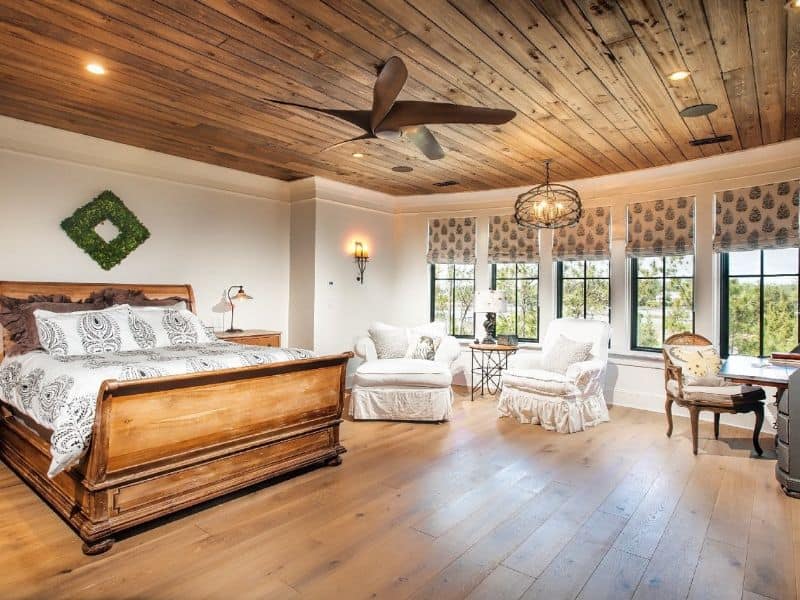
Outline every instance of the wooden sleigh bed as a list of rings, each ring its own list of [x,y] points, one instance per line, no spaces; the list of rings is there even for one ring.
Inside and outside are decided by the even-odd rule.
[[[98,554],[110,549],[117,533],[162,516],[297,469],[316,464],[338,465],[345,450],[339,442],[346,364],[352,353],[348,353],[258,366],[133,381],[105,381],[99,390],[91,443],[80,464],[48,479],[50,432],[0,401],[0,458],[26,482],[80,535],[86,554]],[[24,299],[33,294],[64,294],[76,301],[109,286],[142,290],[151,298],[184,297],[195,311],[193,291],[190,285],[155,285],[0,282],[0,294]],[[4,345],[8,344],[7,333],[3,331]]]

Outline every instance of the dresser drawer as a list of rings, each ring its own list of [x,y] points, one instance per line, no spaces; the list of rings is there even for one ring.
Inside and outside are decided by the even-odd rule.
[[[777,425],[778,439],[786,444],[790,444],[789,431],[789,416],[779,413],[777,416]]]
[[[270,334],[272,335],[245,336],[230,340],[240,344],[249,345],[275,347],[280,347],[280,335]]]
[[[787,388],[781,395],[781,397],[778,403],[778,411],[784,414],[788,414],[789,412],[788,404],[789,398],[789,392]]]
[[[776,449],[778,460],[778,465],[780,469],[787,473],[791,472],[790,469],[789,450],[789,446],[782,441],[778,440],[776,445]]]

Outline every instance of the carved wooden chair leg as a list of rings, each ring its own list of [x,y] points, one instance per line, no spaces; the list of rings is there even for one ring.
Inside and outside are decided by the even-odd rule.
[[[84,542],[82,546],[82,550],[84,554],[92,556],[101,554],[110,550],[113,545],[115,540],[112,538],[106,538],[95,542]]]
[[[718,412],[714,412],[714,436],[717,441],[719,438],[720,413]]]
[[[673,430],[673,426],[672,409],[673,399],[667,398],[665,405],[665,410],[667,418],[668,425],[667,434],[666,432],[667,437],[671,437]]]
[[[756,420],[753,435],[753,443],[756,453],[760,456],[764,453],[759,442],[759,438],[764,419],[764,404],[759,403],[756,409],[755,408]]]
[[[691,407],[690,405],[689,410],[690,414],[691,430],[693,450],[693,454],[698,455],[698,444],[699,410],[697,407]]]

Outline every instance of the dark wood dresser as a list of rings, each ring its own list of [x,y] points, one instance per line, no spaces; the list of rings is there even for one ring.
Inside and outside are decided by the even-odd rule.
[[[800,370],[796,370],[789,378],[789,388],[781,397],[778,404],[777,425],[777,440],[776,444],[777,456],[777,463],[775,469],[776,477],[785,493],[791,497],[800,498]]]

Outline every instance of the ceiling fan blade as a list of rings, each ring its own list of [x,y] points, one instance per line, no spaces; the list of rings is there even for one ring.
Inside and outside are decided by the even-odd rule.
[[[444,158],[444,152],[436,139],[432,133],[427,127],[420,125],[421,126],[410,127],[403,129],[403,137],[407,139],[416,146],[429,160],[436,160]]]
[[[349,143],[362,140],[369,139],[374,139],[377,137],[371,133],[365,133],[363,135],[342,141],[323,148],[320,152],[325,152],[336,148]]]
[[[352,124],[366,131],[370,131],[370,112],[365,110],[328,109],[315,107],[296,103],[271,99],[268,99],[268,101],[276,104],[305,109],[335,117]]]
[[[506,123],[515,117],[516,113],[511,110],[466,106],[448,103],[441,103],[418,101],[397,101],[379,127],[380,130],[396,130],[405,127],[423,124],[483,124],[498,125]]]
[[[377,127],[390,111],[405,83],[408,76],[407,68],[401,59],[397,57],[390,57],[382,68],[378,76],[373,89],[373,101],[370,122],[370,130],[374,132]]]

